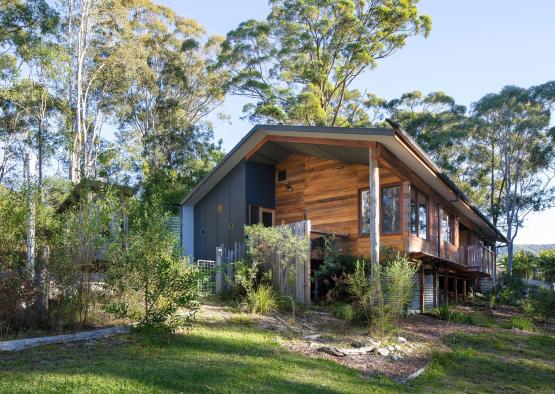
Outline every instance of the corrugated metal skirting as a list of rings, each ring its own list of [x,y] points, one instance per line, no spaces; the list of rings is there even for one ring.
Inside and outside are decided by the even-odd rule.
[[[424,274],[424,301],[425,309],[430,309],[434,307],[433,284],[433,275],[429,274]],[[412,300],[408,308],[410,312],[419,312],[420,308],[420,273],[418,273],[413,277],[414,287],[414,291]]]

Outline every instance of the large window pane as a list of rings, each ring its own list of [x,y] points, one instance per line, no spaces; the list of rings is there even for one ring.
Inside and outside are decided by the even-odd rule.
[[[423,239],[427,239],[427,227],[428,229],[427,222],[428,220],[427,205],[426,203],[420,203],[419,206],[419,237]]]
[[[369,190],[364,190],[361,192],[360,201],[361,204],[360,209],[361,209],[360,214],[361,220],[360,229],[361,235],[369,235]]]
[[[392,187],[386,187],[382,189],[381,213],[382,219],[382,233],[386,234],[391,233],[400,233],[400,186],[394,186]]]
[[[417,194],[415,189],[411,187],[410,215],[410,230],[412,234],[417,234],[417,224],[418,220],[417,219],[418,215],[417,208]]]
[[[451,219],[450,215],[445,212],[443,212],[442,225],[442,231],[443,241],[445,242],[452,243],[452,226]]]

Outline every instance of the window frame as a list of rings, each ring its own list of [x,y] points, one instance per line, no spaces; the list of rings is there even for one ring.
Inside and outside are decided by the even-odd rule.
[[[379,201],[378,205],[380,220],[379,226],[380,236],[398,236],[402,234],[402,219],[403,215],[402,192],[402,182],[396,182],[380,185],[379,192]],[[393,232],[383,233],[383,217],[382,213],[383,189],[390,188],[399,187],[399,232]],[[363,233],[363,223],[362,200],[362,196],[363,192],[368,191],[369,193],[369,187],[362,187],[364,188],[359,188],[357,201],[358,203],[358,210],[359,234],[359,238],[368,238],[370,233]]]
[[[442,241],[443,243],[447,243],[451,245],[455,245],[454,240],[454,215],[447,211],[443,209],[442,208],[441,227],[441,233]],[[445,215],[447,217],[449,234],[449,238],[448,241],[445,237],[444,220]]]
[[[409,207],[410,211],[409,216],[409,230],[410,234],[419,238],[426,241],[429,241],[430,235],[430,201],[428,195],[424,193],[416,187],[411,186],[410,188]],[[426,214],[426,231],[425,238],[421,237],[420,232],[420,206],[424,204],[420,201],[425,198]],[[413,190],[415,195],[415,232],[412,232],[412,206],[413,200],[412,196]]]

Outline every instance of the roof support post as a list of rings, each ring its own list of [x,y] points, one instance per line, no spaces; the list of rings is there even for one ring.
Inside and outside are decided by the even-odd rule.
[[[370,147],[369,152],[369,229],[370,251],[370,255],[372,267],[372,272],[379,263],[379,248],[380,242],[379,225],[380,221],[379,202],[379,182],[380,184],[378,161],[378,155],[377,148]]]

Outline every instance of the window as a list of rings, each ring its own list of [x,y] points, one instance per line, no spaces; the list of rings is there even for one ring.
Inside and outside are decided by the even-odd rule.
[[[427,239],[428,231],[428,201],[427,196],[420,192],[415,188],[411,188],[411,200],[410,227],[411,233],[414,234],[423,239]]]
[[[261,224],[266,227],[270,227],[275,225],[275,209],[264,208],[256,205],[249,205],[249,225],[257,224]]]
[[[400,233],[400,185],[395,186],[383,187],[381,195],[381,217],[382,221],[381,226],[381,232],[384,234],[389,234]]]
[[[369,190],[362,190],[360,194],[360,209],[361,207],[360,216],[361,220],[360,231],[360,235],[369,235]]]
[[[277,182],[281,182],[286,181],[287,176],[286,175],[286,170],[281,170],[277,172]]]
[[[381,190],[381,234],[393,234],[400,233],[400,185],[384,187]],[[369,190],[362,190],[360,193],[360,235],[369,235],[369,218],[370,214],[369,199]]]
[[[452,224],[452,217],[447,212],[443,211],[442,222],[442,237],[444,242],[453,243]]]

